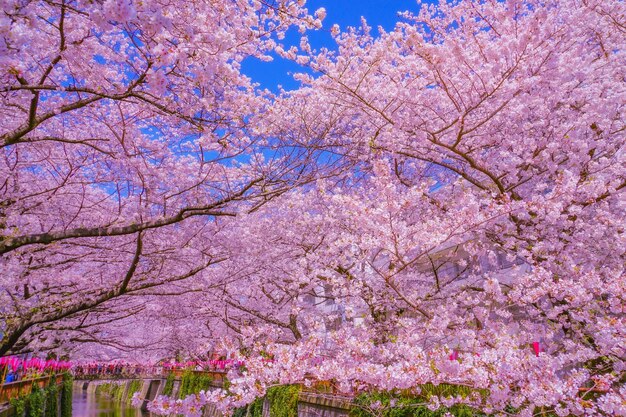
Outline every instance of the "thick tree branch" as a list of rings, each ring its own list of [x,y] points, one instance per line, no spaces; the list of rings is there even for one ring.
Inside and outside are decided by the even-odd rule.
[[[235,216],[234,213],[224,211],[223,208],[228,202],[236,201],[243,196],[255,185],[259,183],[262,179],[254,179],[238,192],[209,205],[193,207],[187,207],[180,210],[175,215],[138,223],[134,223],[120,226],[113,226],[87,227],[77,228],[61,231],[27,235],[11,238],[6,238],[0,242],[0,255],[10,252],[23,246],[35,244],[48,244],[57,241],[68,239],[77,238],[111,236],[119,236],[131,234],[147,230],[166,226],[180,222],[190,217],[199,216]]]

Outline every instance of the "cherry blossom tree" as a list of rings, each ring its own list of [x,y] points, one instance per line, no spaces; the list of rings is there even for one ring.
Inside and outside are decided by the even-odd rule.
[[[181,281],[195,277],[224,258],[216,235],[222,227],[220,220],[256,208],[296,185],[305,183],[317,174],[316,150],[291,147],[281,139],[261,137],[254,130],[270,99],[240,72],[240,64],[247,56],[265,60],[289,26],[298,25],[301,31],[322,25],[295,1],[192,2],[181,4],[160,1],[134,2],[129,1],[77,2],[64,0],[33,2],[10,1],[3,4],[0,50],[0,146],[2,154],[0,169],[0,260],[2,267],[0,325],[0,354],[43,346],[52,339],[43,335],[68,327],[67,323],[56,325],[59,320],[77,319],[80,327],[114,319],[111,311],[123,318],[133,302],[109,303],[122,295],[153,295],[162,284],[166,294],[186,291],[177,287]]]
[[[189,400],[181,408],[216,401],[226,409],[248,402],[271,384],[331,378],[347,389],[416,390],[424,383],[452,383],[474,389],[473,395],[448,398],[431,396],[432,409],[463,402],[489,413],[524,415],[626,415],[625,364],[624,190],[626,186],[625,155],[624,3],[617,1],[507,1],[499,2],[464,1],[422,6],[418,15],[407,13],[393,31],[372,35],[368,26],[344,32],[333,26],[338,51],[310,51],[305,38],[299,51],[292,49],[284,55],[307,65],[320,75],[301,74],[302,88],[282,97],[271,109],[273,135],[289,135],[330,147],[336,157],[353,161],[353,175],[338,181],[319,181],[315,190],[291,192],[249,216],[238,225],[254,232],[240,241],[240,255],[259,258],[239,265],[259,265],[248,272],[244,297],[233,287],[228,291],[254,325],[240,329],[232,350],[245,346],[246,373],[232,373],[232,388]],[[307,294],[325,297],[340,305],[341,325],[334,327],[304,300]],[[295,316],[299,337],[285,340],[286,317]],[[274,304],[274,286],[287,300]],[[269,364],[261,354],[270,352],[275,360]],[[271,319],[258,313],[272,311]],[[160,400],[152,408],[162,410]]]
[[[245,361],[245,370],[231,370],[229,388],[191,397],[173,406],[163,397],[150,406],[156,412],[195,415],[203,404],[216,403],[224,412],[248,403],[273,384],[333,379],[344,391],[410,389],[417,395],[424,383],[463,385],[470,395],[429,397],[431,409],[462,403],[494,414],[625,415],[626,299],[624,218],[625,154],[624,3],[617,0],[508,0],[496,2],[463,1],[422,6],[417,14],[405,13],[393,31],[373,34],[365,21],[360,29],[331,28],[338,49],[313,51],[304,36],[298,48],[277,44],[289,25],[318,28],[324,11],[309,16],[301,3],[120,3],[18,3],[4,20],[3,88],[2,239],[2,350],[56,346],[51,334],[67,334],[76,343],[126,343],[127,333],[111,331],[115,324],[149,322],[149,312],[163,316],[157,339],[172,328],[168,348],[201,349],[215,342]],[[308,67],[298,90],[273,97],[257,90],[238,68],[248,55],[264,59],[270,50]],[[131,341],[148,343],[150,337],[140,332]]]

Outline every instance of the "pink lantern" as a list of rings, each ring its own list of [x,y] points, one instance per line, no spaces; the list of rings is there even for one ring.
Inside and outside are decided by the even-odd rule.
[[[532,346],[536,356],[538,357],[541,350],[540,345],[538,341],[536,341],[532,343]]]

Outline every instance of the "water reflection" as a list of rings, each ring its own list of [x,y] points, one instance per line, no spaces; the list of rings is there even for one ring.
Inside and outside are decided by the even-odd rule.
[[[127,405],[117,403],[107,396],[98,396],[94,393],[81,390],[75,387],[73,397],[73,417],[150,417],[152,414]]]

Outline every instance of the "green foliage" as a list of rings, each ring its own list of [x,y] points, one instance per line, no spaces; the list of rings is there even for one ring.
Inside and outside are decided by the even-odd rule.
[[[137,392],[141,390],[143,384],[141,380],[132,380],[129,385],[128,388],[126,395],[126,401],[129,405],[131,402],[132,396]]]
[[[45,406],[46,398],[46,394],[42,389],[37,386],[33,386],[32,390],[28,397],[27,401],[26,414],[27,417],[44,417]]]
[[[189,395],[198,393],[203,390],[205,391],[209,390],[213,381],[212,377],[208,375],[200,373],[194,372],[191,370],[186,370],[183,374],[181,381],[181,386],[178,394],[178,398],[183,399]]]
[[[211,388],[213,380],[212,376],[206,375],[197,375],[194,382],[191,386],[191,393],[198,393],[201,391],[207,391]]]
[[[14,407],[16,417],[57,417],[59,393],[59,387],[54,379],[44,390],[37,385],[33,385],[29,394],[15,399],[10,399],[10,405]],[[64,375],[63,383],[61,387],[62,391],[62,412],[61,417],[72,417],[72,385],[73,379],[68,375]]]
[[[140,391],[143,384],[142,380],[135,379],[131,381],[127,385],[123,383],[114,383],[116,382],[99,384],[96,388],[96,395],[106,395],[112,398],[116,402],[120,403],[123,401],[129,405],[134,394],[134,393]]]
[[[173,391],[174,382],[175,378],[173,373],[170,373],[167,378],[162,393],[163,395],[170,396],[172,395]]]
[[[58,386],[54,382],[46,388],[46,398],[45,413],[46,417],[57,417],[58,401]]]
[[[126,386],[119,383],[111,383],[107,383],[99,384],[96,388],[96,395],[106,395],[110,397],[117,402],[121,402],[122,397],[124,393],[124,387]]]
[[[110,394],[111,383],[104,383],[104,384],[100,384],[96,385],[95,392],[96,395],[99,396],[105,394]]]
[[[21,397],[19,398],[15,398],[10,400],[10,405],[14,407],[15,411],[15,415],[18,417],[23,417],[26,409],[26,402],[25,398]]]
[[[73,384],[73,380],[72,376],[68,373],[66,373],[63,378],[62,390],[61,397],[61,417],[72,417],[72,398]]]
[[[113,384],[112,396],[114,401],[119,403],[122,399],[124,393],[125,385],[121,384]]]
[[[247,408],[249,407],[242,407],[235,409],[232,415],[232,417],[246,417],[247,413]]]
[[[110,383],[103,383],[97,385],[95,391],[96,395],[104,395],[113,396],[115,387],[116,384]]]
[[[178,392],[178,398],[180,399],[184,398],[188,395],[189,391],[189,387],[192,376],[192,372],[188,370],[186,370],[183,374]]]
[[[273,417],[297,417],[297,406],[298,398],[301,388],[299,385],[282,385],[273,387],[267,390],[266,396],[270,404],[270,415]]]
[[[266,397],[262,397],[256,399],[251,403],[244,407],[237,408],[233,413],[233,417],[262,417],[263,411],[263,404]]]
[[[222,388],[228,392],[231,385],[231,383],[227,377],[224,377],[223,380],[222,384]]]
[[[248,407],[250,408],[249,417],[262,417],[263,411],[263,405],[265,398],[265,397],[255,399]]]
[[[451,408],[443,407],[433,411],[426,407],[424,403],[428,402],[428,398],[434,395],[445,397],[456,395],[467,396],[472,392],[470,388],[444,384],[437,386],[430,384],[425,384],[422,388],[420,396],[383,392],[373,392],[361,394],[354,399],[354,406],[350,411],[350,417],[373,417],[374,415],[385,417],[442,417],[448,412],[456,417],[486,417],[487,415],[479,411],[462,404],[454,405]],[[375,414],[371,413],[375,410]]]

